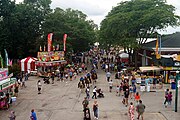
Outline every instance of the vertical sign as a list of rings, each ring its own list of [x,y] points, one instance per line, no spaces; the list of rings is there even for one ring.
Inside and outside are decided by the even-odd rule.
[[[66,44],[67,34],[64,34],[63,42],[64,44],[64,51],[66,51]]]
[[[52,45],[52,39],[53,33],[49,33],[48,36],[48,52],[51,51]]]

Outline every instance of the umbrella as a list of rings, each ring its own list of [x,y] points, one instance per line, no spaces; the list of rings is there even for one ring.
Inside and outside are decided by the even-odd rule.
[[[65,67],[71,67],[71,65],[69,64]]]

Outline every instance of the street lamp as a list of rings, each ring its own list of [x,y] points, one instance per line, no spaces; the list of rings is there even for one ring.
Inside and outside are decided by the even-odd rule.
[[[177,69],[176,74],[176,90],[175,94],[176,92],[175,97],[175,112],[177,112],[177,108],[178,104],[177,106],[178,102],[178,83],[179,75],[179,71]]]

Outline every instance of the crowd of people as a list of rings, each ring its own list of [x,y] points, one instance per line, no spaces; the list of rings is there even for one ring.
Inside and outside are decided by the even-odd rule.
[[[106,53],[108,55],[104,55],[104,53],[99,53],[97,54],[86,57],[83,61],[78,61],[69,63],[65,66],[60,68],[58,72],[56,71],[52,71],[52,72],[48,74],[48,77],[44,77],[43,80],[38,80],[37,84],[37,88],[38,94],[42,94],[42,81],[44,81],[44,84],[48,84],[52,83],[53,84],[57,81],[63,82],[72,81],[78,81],[77,87],[82,92],[80,93],[84,95],[84,100],[82,101],[83,109],[83,115],[84,120],[91,120],[91,109],[90,104],[89,106],[91,100],[94,99],[92,106],[93,115],[94,119],[99,119],[99,112],[98,98],[104,98],[105,96],[102,89],[98,86],[98,81],[102,80],[98,78],[98,72],[100,68],[106,78],[106,83],[109,87],[109,92],[111,93],[115,92],[116,96],[120,97],[122,101],[122,104],[126,107],[128,107],[128,112],[130,120],[135,120],[135,112],[136,110],[138,114],[137,119],[144,119],[143,114],[146,108],[142,101],[143,101],[141,97],[140,93],[137,89],[136,79],[134,74],[135,70],[130,70],[124,71],[123,69],[128,66],[131,66],[126,63],[122,62],[120,62],[119,57],[115,56],[114,54]],[[24,77],[19,76],[15,85],[14,91],[14,95],[17,97],[18,96],[19,88],[25,88],[27,87],[25,83],[28,79],[28,74],[24,74]],[[166,108],[167,106],[167,102],[170,106],[171,105],[172,97],[172,92],[170,92],[168,88],[165,93],[165,99],[164,104]],[[31,115],[30,116],[31,120],[37,120],[37,117],[35,112],[33,108],[31,111]],[[15,120],[16,116],[15,111],[11,111],[10,116],[10,120]],[[9,95],[6,95],[7,99]],[[10,103],[8,99],[8,103]],[[154,85],[153,88],[155,87]]]

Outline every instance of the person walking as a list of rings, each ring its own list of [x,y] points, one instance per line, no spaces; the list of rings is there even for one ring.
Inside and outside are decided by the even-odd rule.
[[[128,106],[128,102],[129,94],[129,90],[127,88],[125,92],[124,92],[125,104],[126,108]]]
[[[131,101],[128,111],[130,118],[130,120],[134,120],[134,116],[135,112],[134,114],[135,109],[133,103]]]
[[[86,92],[86,96],[89,101],[90,99],[90,87],[88,86],[85,91]]]
[[[94,115],[94,119],[98,119],[99,115],[98,117],[98,109],[99,107],[97,101],[95,100],[93,104],[93,109]]]
[[[168,99],[169,89],[166,89],[165,94],[165,99],[164,103],[165,107],[167,107]]]
[[[172,92],[169,92],[168,95],[168,105],[171,105],[172,99]]]
[[[16,118],[15,111],[11,111],[10,113],[9,120],[15,120]]]
[[[37,84],[38,90],[38,94],[41,94],[41,86],[42,88],[41,81],[39,79]]]
[[[19,92],[19,84],[16,83],[15,85],[14,92],[14,96],[17,97]]]
[[[140,99],[140,94],[137,92],[134,97],[135,100],[137,104],[138,104],[138,103]]]
[[[85,108],[89,105],[89,100],[88,102],[87,97],[84,97],[84,99],[82,103],[83,107],[83,111],[85,112]]]
[[[97,87],[96,89],[96,85],[93,90],[93,94],[92,99],[94,99],[94,96],[96,100],[97,98],[96,93]]]
[[[112,92],[113,85],[113,81],[111,79],[109,82],[109,92]]]
[[[138,114],[137,120],[138,119],[139,120],[140,115],[142,119],[143,120],[143,114],[145,110],[145,106],[146,105],[142,104],[142,100],[139,100],[139,104],[136,106]]]
[[[90,110],[88,106],[84,109],[84,120],[91,120]]]
[[[27,80],[25,79],[26,77],[23,79],[22,80],[21,88],[24,88],[22,87],[26,88],[25,81]]]
[[[111,75],[112,74],[108,71],[106,74],[107,80],[109,82]]]
[[[132,99],[133,95],[132,97],[133,92],[133,88],[131,84],[129,87],[129,89],[130,99]]]
[[[52,83],[53,84],[54,84],[55,74],[53,71],[51,75]]]
[[[33,120],[37,120],[36,112],[35,112],[33,108],[31,111],[30,119]]]

